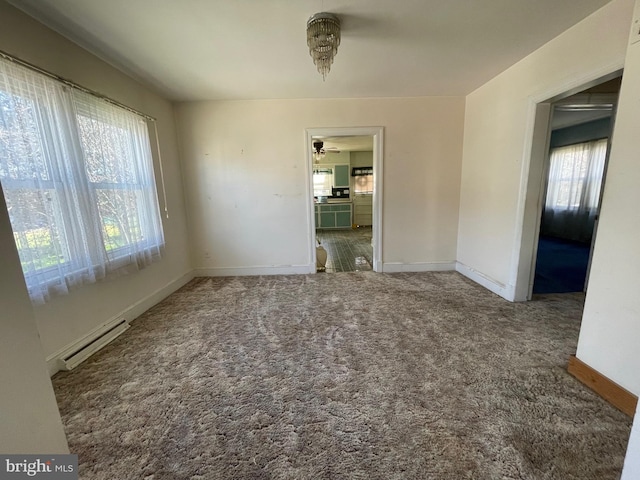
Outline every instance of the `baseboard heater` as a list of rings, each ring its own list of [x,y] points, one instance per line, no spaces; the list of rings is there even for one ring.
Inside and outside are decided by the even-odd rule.
[[[68,371],[73,369],[93,354],[105,346],[127,330],[130,326],[127,320],[121,318],[108,323],[98,330],[92,333],[92,335],[84,339],[80,345],[76,344],[68,351],[59,356],[59,363],[60,369]]]

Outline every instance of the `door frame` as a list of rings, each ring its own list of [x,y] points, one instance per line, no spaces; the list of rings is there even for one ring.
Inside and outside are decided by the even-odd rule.
[[[619,98],[620,92],[618,92],[618,96],[614,104],[611,119],[611,131],[608,138],[606,155],[603,169],[601,186],[599,194],[599,200],[593,230],[591,243],[589,253],[584,289],[585,293],[588,286],[592,263],[595,244],[599,223],[599,219],[602,208],[602,203],[604,196],[604,191],[609,164],[612,147],[613,132],[615,128],[616,119],[619,102]]]
[[[382,246],[383,217],[382,213],[383,199],[383,168],[384,146],[384,127],[328,127],[324,128],[305,128],[305,148],[306,154],[305,171],[307,180],[306,185],[306,190],[308,201],[307,217],[309,254],[310,261],[309,273],[316,273],[316,248],[315,205],[313,199],[312,169],[313,165],[313,137],[362,136],[373,136],[373,169],[374,181],[373,204],[373,225],[372,229],[373,249],[372,267],[374,272],[382,272],[383,263]]]
[[[589,75],[551,89],[529,98],[527,121],[525,136],[526,141],[521,171],[520,190],[518,201],[514,247],[512,253],[512,266],[509,283],[512,289],[506,298],[512,301],[526,301],[531,299],[539,232],[545,182],[545,165],[548,159],[545,150],[550,137],[551,104],[591,87],[620,76],[623,71],[624,60],[594,71]]]

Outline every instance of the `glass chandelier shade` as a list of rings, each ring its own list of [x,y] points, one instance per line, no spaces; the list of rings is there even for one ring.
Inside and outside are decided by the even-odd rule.
[[[317,68],[318,72],[322,75],[324,80],[329,72],[340,43],[340,21],[336,15],[324,12],[315,14],[307,21],[307,42],[311,56]]]

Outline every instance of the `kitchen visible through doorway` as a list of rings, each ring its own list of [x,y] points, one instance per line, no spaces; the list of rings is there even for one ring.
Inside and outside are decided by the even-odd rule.
[[[316,135],[311,137],[312,151],[312,174],[315,232],[315,240],[326,252],[327,258],[324,270],[320,261],[317,270],[330,273],[356,271],[373,271],[373,249],[372,242],[373,232],[374,156],[373,149],[374,139],[373,135],[344,136]],[[320,253],[318,259],[324,256]]]

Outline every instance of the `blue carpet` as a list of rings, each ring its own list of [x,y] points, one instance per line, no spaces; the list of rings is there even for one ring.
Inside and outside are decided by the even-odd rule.
[[[537,257],[533,293],[556,293],[579,292],[583,291],[585,282],[590,249],[590,245],[552,237],[540,236]]]

